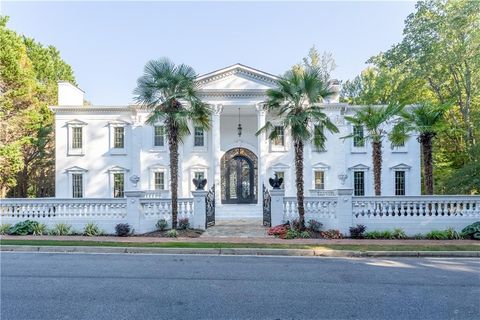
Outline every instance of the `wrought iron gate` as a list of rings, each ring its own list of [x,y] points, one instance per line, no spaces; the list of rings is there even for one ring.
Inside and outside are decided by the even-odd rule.
[[[271,227],[271,197],[269,192],[267,188],[263,184],[263,225],[267,227]]]
[[[213,185],[208,192],[206,196],[206,228],[215,225],[215,185]]]

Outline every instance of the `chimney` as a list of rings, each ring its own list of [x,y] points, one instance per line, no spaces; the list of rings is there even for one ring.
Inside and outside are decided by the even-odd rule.
[[[83,106],[84,96],[84,91],[78,88],[67,81],[58,81],[58,106]]]

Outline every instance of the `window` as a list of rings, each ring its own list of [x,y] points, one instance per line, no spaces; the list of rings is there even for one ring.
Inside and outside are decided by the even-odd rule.
[[[83,127],[72,127],[72,149],[82,149],[83,145],[82,128]]]
[[[401,195],[399,196],[405,195],[405,171],[395,171],[395,195]]]
[[[285,146],[285,141],[284,128],[280,126],[275,126],[275,130],[277,134],[276,138],[273,141],[274,145],[277,146]]]
[[[124,147],[124,127],[115,127],[114,130],[114,148],[123,149]]]
[[[165,131],[164,130],[164,126],[154,126],[154,146],[157,147],[163,147],[165,143],[164,139],[164,135]]]
[[[325,189],[325,172],[323,171],[315,171],[314,174],[315,189],[319,189],[321,190]]]
[[[155,172],[154,175],[154,186],[155,190],[165,190],[165,173],[163,172]]]
[[[113,176],[113,194],[114,198],[123,198],[124,196],[124,173],[114,173]]]
[[[83,174],[79,173],[72,173],[72,197],[75,198],[83,198]]]
[[[275,171],[274,174],[276,174],[279,179],[281,178],[283,179],[282,183],[280,187],[281,189],[285,189],[285,172],[283,171]]]
[[[365,172],[363,171],[354,171],[354,196],[364,196],[365,194]]]
[[[354,147],[364,147],[365,145],[364,135],[364,131],[362,126],[354,126],[353,129],[353,143]]]
[[[319,140],[324,140],[324,135],[323,137],[324,131],[324,126],[322,125],[315,125],[314,128],[314,141]],[[318,152],[322,152],[326,151],[325,148],[319,148],[314,145],[314,150]],[[323,141],[324,143],[326,142],[324,141]]]
[[[203,147],[204,145],[204,130],[200,127],[195,127],[194,130],[194,146],[197,147]]]

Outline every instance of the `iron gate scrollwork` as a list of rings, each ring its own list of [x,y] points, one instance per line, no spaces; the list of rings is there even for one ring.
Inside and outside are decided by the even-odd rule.
[[[208,192],[206,196],[206,228],[215,225],[215,185],[213,185]]]
[[[263,184],[263,225],[267,227],[271,227],[271,197],[269,192],[267,188]]]

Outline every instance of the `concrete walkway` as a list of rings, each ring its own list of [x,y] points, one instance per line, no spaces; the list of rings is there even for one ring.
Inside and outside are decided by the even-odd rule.
[[[267,228],[262,225],[262,219],[254,218],[243,218],[245,219],[227,220],[217,220],[214,226],[210,227],[202,234],[201,238],[207,238],[211,237],[226,238],[237,237],[242,238],[246,237],[249,238],[253,237],[258,238],[267,238]]]

